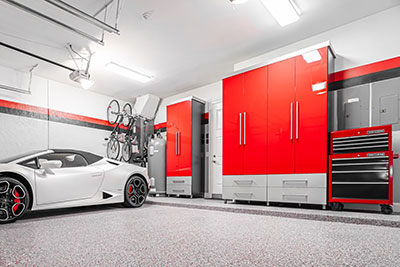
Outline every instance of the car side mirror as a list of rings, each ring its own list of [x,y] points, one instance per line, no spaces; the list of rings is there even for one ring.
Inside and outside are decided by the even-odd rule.
[[[58,160],[48,160],[50,161],[45,161],[40,163],[40,169],[44,169],[45,172],[50,174],[54,174],[54,172],[50,169],[56,169],[61,168],[62,164],[62,161]]]

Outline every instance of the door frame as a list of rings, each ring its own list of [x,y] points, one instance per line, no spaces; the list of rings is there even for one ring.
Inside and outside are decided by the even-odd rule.
[[[212,177],[213,169],[213,157],[210,155],[213,155],[214,149],[213,140],[215,131],[214,130],[214,119],[215,121],[213,110],[214,105],[219,104],[221,104],[223,110],[223,103],[222,98],[213,101],[209,103],[209,110],[208,108],[209,116],[209,148],[208,155],[209,153],[208,162],[208,167],[209,165],[208,171],[208,175],[209,179],[208,188],[207,198],[213,198],[213,175]],[[222,140],[223,138],[223,128],[222,130]],[[221,178],[222,176],[222,169],[221,171]],[[221,194],[221,198],[222,200],[222,196]]]

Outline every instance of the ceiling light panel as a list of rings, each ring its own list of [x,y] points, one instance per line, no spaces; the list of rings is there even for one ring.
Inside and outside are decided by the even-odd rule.
[[[248,0],[228,0],[232,3],[230,4],[242,4],[248,2]]]
[[[263,4],[282,27],[290,24],[297,21],[299,18],[300,13],[300,9],[296,6],[294,2],[290,0],[260,0]]]
[[[303,59],[308,63],[310,63],[318,61],[322,59],[322,58],[318,50],[315,50],[302,54]]]
[[[109,62],[111,63],[106,64],[106,69],[107,69],[113,72],[122,76],[124,76],[137,81],[144,83],[148,82],[153,79],[153,77],[136,71],[120,65],[113,62]]]

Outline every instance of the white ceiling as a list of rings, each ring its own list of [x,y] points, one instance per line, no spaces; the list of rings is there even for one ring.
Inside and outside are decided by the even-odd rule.
[[[150,93],[163,97],[201,86],[218,80],[232,72],[233,64],[308,37],[384,10],[400,4],[399,0],[295,0],[302,11],[301,20],[282,29],[258,0],[249,0],[247,4],[233,5],[227,0],[124,0],[119,23],[120,35],[105,33],[105,46],[98,45],[76,34],[24,12],[0,1],[0,40],[69,66],[74,67],[65,48],[66,43],[70,43],[77,48],[87,48],[95,52],[90,72],[95,84],[90,90],[122,99],[130,100],[139,95]],[[40,66],[34,71],[39,76],[74,85],[68,78],[68,71],[23,55],[0,46],[0,64],[18,69],[24,69],[38,62]],[[43,1],[17,0],[25,4],[62,21],[100,37],[102,33],[87,23],[60,11]],[[143,84],[107,71],[103,66],[110,61],[147,73],[156,77],[151,82]],[[92,14],[106,2],[106,0],[63,0]],[[148,20],[142,19],[142,13],[152,11],[152,15]],[[114,23],[113,9],[109,11],[108,22]]]

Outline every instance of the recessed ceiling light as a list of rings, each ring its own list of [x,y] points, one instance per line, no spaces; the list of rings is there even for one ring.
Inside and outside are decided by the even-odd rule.
[[[111,63],[106,64],[106,68],[109,70],[114,72],[118,74],[132,79],[140,82],[144,83],[148,82],[153,79],[153,77],[136,71],[120,65],[113,62],[109,62]]]
[[[248,0],[228,0],[232,3],[230,4],[242,4],[248,2]]]
[[[322,59],[320,54],[318,50],[315,50],[302,54],[303,59],[308,63],[310,63],[321,60]]]
[[[271,14],[277,21],[282,27],[292,23],[298,20],[301,13],[300,10],[292,0],[261,0],[261,1]]]

